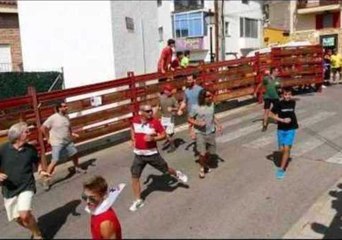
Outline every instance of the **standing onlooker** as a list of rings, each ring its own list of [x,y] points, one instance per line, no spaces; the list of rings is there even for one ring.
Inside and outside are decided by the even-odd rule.
[[[285,176],[285,172],[288,160],[290,156],[290,151],[293,145],[296,133],[298,126],[297,120],[295,112],[296,102],[292,98],[292,94],[291,89],[283,89],[282,94],[283,92],[283,99],[274,106],[272,110],[271,117],[278,122],[278,128],[277,133],[279,150],[282,152],[282,156],[280,168],[277,169],[276,175],[277,179],[283,179]]]
[[[187,87],[184,93],[183,101],[182,102],[178,112],[178,115],[182,115],[185,108],[187,108],[187,113],[189,114],[190,113],[193,106],[198,105],[198,97],[200,92],[203,88],[196,83],[196,78],[198,77],[194,74],[192,74],[187,76],[186,87]],[[195,139],[195,134],[193,130],[193,127],[191,123],[189,123],[189,131],[190,135],[193,140]]]
[[[182,182],[187,183],[188,177],[180,171],[171,168],[160,154],[157,148],[157,142],[165,139],[166,135],[165,131],[158,119],[153,118],[153,111],[151,105],[142,105],[140,108],[140,115],[133,118],[131,132],[131,137],[134,148],[134,155],[135,155],[133,163],[131,167],[132,180],[132,184],[135,200],[130,208],[131,211],[135,211],[144,205],[141,195],[140,176],[147,163],[163,173],[169,173]]]
[[[175,144],[173,139],[175,122],[175,115],[179,109],[179,105],[177,100],[174,96],[173,93],[173,89],[171,85],[168,84],[163,87],[163,92],[160,96],[159,104],[161,112],[161,123],[164,128],[165,128],[167,136],[167,141],[164,143],[170,145],[168,152],[172,152],[176,150]]]
[[[194,106],[190,112],[188,121],[195,126],[197,150],[199,153],[199,160],[200,168],[199,177],[204,178],[206,172],[209,172],[209,168],[207,162],[209,158],[209,154],[212,156],[216,154],[216,128],[222,134],[222,126],[218,122],[215,116],[215,113],[213,99],[213,94],[209,91],[202,89],[199,94],[198,99],[198,105]]]
[[[278,68],[273,68],[273,66],[270,70],[269,75],[265,76],[263,80],[257,87],[254,94],[256,95],[258,92],[262,84],[265,87],[266,91],[263,96],[264,100],[264,114],[263,118],[262,131],[266,131],[268,126],[268,119],[271,108],[279,101],[278,88],[280,88],[280,81],[278,77],[279,72]]]
[[[336,82],[336,74],[338,71],[339,75],[339,79],[341,79],[341,55],[337,53],[336,49],[334,49],[330,58],[331,62],[331,68],[333,76],[333,82]]]
[[[84,173],[85,171],[80,167],[79,162],[78,152],[73,142],[72,137],[79,137],[79,135],[72,132],[69,117],[68,119],[67,112],[68,108],[65,102],[61,102],[56,105],[56,113],[50,116],[43,124],[40,129],[45,137],[47,138],[52,148],[52,158],[47,170],[48,174],[52,174],[58,161],[62,158],[63,153],[66,153],[68,157],[72,159],[76,173]],[[49,183],[50,182],[46,181],[46,188],[49,189]]]
[[[172,56],[173,52],[172,48],[175,48],[175,40],[171,39],[170,38],[167,42],[167,46],[162,50],[158,63],[158,72],[165,73],[170,70],[172,60]]]
[[[323,64],[324,68],[324,81],[325,85],[330,85],[331,66],[331,62],[330,55],[328,50],[326,50],[324,54]]]
[[[171,63],[171,70],[173,70],[180,69],[181,67],[181,61],[183,57],[184,57],[183,52],[178,52],[176,53],[176,57]]]
[[[35,179],[33,174],[34,170],[34,165],[38,165],[38,172],[42,175],[38,154],[35,148],[27,143],[29,131],[27,124],[23,122],[21,122],[11,126],[8,132],[8,138],[9,142],[1,146],[0,151],[0,182],[4,199],[4,204],[7,214],[8,220],[11,221],[15,220],[21,226],[31,231],[33,239],[42,239],[42,235],[32,211],[32,201],[34,194],[36,191]]]
[[[185,52],[184,50],[184,55],[182,59],[181,60],[181,64],[180,64],[182,68],[184,68],[188,67],[190,59],[189,60],[190,52],[191,51],[187,50]]]
[[[117,188],[113,188],[108,191],[108,185],[106,181],[103,177],[99,176],[95,176],[84,182],[83,186],[84,192],[83,190],[82,198],[87,204],[86,211],[91,214],[91,229],[92,239],[122,239],[121,225],[115,212],[112,207],[112,205],[125,185],[121,183]]]

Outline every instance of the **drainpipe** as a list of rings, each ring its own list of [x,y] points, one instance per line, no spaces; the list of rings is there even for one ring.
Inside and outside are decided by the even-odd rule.
[[[215,57],[216,61],[219,61],[219,24],[219,17],[218,0],[214,0],[214,4],[215,20],[215,51]]]
[[[224,12],[224,1],[226,0],[221,0],[221,60],[224,61],[225,59],[225,29]]]

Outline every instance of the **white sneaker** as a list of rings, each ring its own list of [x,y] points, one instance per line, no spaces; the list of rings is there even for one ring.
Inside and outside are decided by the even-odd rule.
[[[177,169],[176,174],[177,179],[184,183],[187,183],[188,182],[188,178],[187,175],[186,175],[180,171],[178,171]]]
[[[143,207],[144,203],[142,199],[138,199],[137,201],[136,199],[130,207],[129,210],[133,212],[142,207]]]

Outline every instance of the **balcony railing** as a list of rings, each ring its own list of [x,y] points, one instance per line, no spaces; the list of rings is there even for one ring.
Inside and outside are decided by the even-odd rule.
[[[12,64],[10,63],[0,63],[0,72],[11,72],[12,70]]]
[[[299,9],[308,8],[324,6],[331,5],[340,4],[341,2],[341,0],[318,0],[314,1],[306,0],[298,0],[297,3],[297,8]]]

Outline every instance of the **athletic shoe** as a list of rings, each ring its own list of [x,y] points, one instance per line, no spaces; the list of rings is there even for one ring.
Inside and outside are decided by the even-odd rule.
[[[186,175],[180,171],[176,171],[176,175],[177,179],[184,183],[187,183],[188,179],[187,175]]]
[[[278,180],[282,180],[285,176],[285,171],[283,169],[279,168],[278,168],[276,172],[276,177]]]
[[[133,212],[134,212],[140,208],[144,206],[144,203],[142,199],[138,199],[137,201],[136,199],[130,207],[129,210]]]

